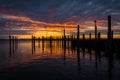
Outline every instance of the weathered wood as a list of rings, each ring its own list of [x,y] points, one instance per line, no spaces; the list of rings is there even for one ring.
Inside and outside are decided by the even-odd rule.
[[[111,16],[109,14],[108,19],[108,40],[112,39],[111,38]]]
[[[91,40],[91,32],[89,35],[89,39]]]
[[[96,23],[97,21],[95,19],[94,23],[95,21],[95,39],[97,39],[97,27]]]
[[[101,38],[101,33],[99,31],[98,36],[98,40],[102,39]]]
[[[77,40],[79,40],[79,36],[80,34],[79,33],[80,29],[79,31],[79,26],[78,24],[77,31]]]

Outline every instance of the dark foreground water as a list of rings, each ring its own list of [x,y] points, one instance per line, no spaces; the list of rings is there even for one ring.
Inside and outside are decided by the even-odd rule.
[[[72,48],[70,42],[66,42],[66,46],[63,46],[61,41],[39,41],[41,42],[36,41],[34,45],[30,40],[22,40],[16,43],[10,45],[8,40],[1,40],[0,43],[0,80],[45,80],[120,80],[120,54],[116,53],[111,57],[113,58],[109,58],[104,51],[99,51],[96,56],[96,54],[94,50],[93,49],[81,48]]]

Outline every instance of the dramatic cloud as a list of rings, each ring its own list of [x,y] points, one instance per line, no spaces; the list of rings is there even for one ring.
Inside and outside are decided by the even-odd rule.
[[[119,32],[120,30],[120,1],[118,0],[0,0],[0,35],[17,34],[31,34],[42,31],[48,31],[58,32],[62,31],[64,28],[69,31],[66,32],[70,34],[75,33],[76,27],[79,24],[81,28],[81,32],[88,32],[93,30],[94,28],[94,20],[97,20],[97,24],[99,31],[104,32],[107,28],[107,17],[108,15],[112,15],[112,29],[117,32]]]

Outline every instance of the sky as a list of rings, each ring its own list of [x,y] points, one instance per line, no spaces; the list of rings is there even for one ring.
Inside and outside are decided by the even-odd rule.
[[[107,16],[110,15],[111,15],[112,19],[112,30],[115,32],[120,32],[120,0],[0,0],[0,36],[15,35],[38,35],[36,36],[43,35],[61,35],[64,29],[66,30],[66,34],[68,34],[72,35],[76,34],[76,29],[77,25],[80,25],[80,32],[83,33],[93,33],[94,27],[94,21],[97,20],[97,24],[98,30],[99,32],[106,33],[107,29]]]

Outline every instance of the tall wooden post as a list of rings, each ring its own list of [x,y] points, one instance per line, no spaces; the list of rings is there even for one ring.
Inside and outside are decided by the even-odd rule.
[[[44,39],[45,39],[43,35],[42,37],[42,51],[44,54]]]
[[[98,36],[99,41],[101,38],[101,33],[99,31]]]
[[[11,38],[13,37],[9,36],[9,43],[11,46]]]
[[[66,40],[65,29],[63,31],[64,35],[63,33],[64,40],[63,38],[63,43],[64,47],[63,45],[64,53],[64,64],[66,60]]]
[[[89,35],[89,39],[91,40],[91,32]]]
[[[65,28],[63,31],[64,34],[63,35],[65,39]]]
[[[79,40],[79,34],[80,36],[79,31],[79,26],[78,24],[77,31],[77,40]]]
[[[77,27],[77,57],[78,67],[78,71],[80,71],[80,52],[79,45],[80,47],[79,41],[79,37],[80,33],[78,32],[80,32],[79,28],[79,24]]]
[[[63,31],[64,35],[63,33],[64,38],[64,42],[66,42],[66,40],[65,29]]]
[[[12,36],[9,36],[9,57],[11,57],[11,46],[12,48],[11,42]]]
[[[11,41],[12,37],[13,36],[9,35],[9,58],[11,58],[12,49],[11,46],[12,48]]]
[[[97,50],[97,46],[98,48],[97,43],[97,28],[96,23],[97,21],[95,19],[94,23],[95,21],[95,60],[96,70],[98,66],[98,61],[97,63],[98,58],[96,57],[98,57]]]
[[[111,38],[111,16],[109,14],[108,19],[108,40],[112,39]]]
[[[78,32],[80,32],[79,28],[79,24],[77,27],[77,45],[79,48],[79,37],[80,33]]]
[[[66,40],[65,29],[63,31],[63,44],[65,48],[66,46]]]
[[[109,74],[109,79],[113,78],[112,77],[112,73],[113,69],[112,71],[113,65],[113,49],[112,49],[113,47],[112,43],[113,45],[112,38],[112,34],[113,34],[111,30],[111,16],[109,14],[108,19],[108,52],[109,56],[108,54],[109,58],[108,56],[109,66],[109,70],[108,68]]]
[[[97,39],[97,28],[96,23],[97,21],[95,19],[94,23],[95,21],[95,39]]]

